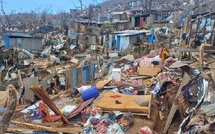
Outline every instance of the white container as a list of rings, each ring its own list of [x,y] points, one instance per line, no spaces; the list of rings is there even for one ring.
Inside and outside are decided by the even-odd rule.
[[[121,69],[119,68],[114,68],[112,71],[112,80],[116,81],[117,82],[121,80]]]

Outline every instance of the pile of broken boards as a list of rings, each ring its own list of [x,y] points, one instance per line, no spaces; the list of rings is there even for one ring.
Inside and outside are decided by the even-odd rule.
[[[176,103],[179,107],[179,110],[181,114],[181,117],[184,118],[184,119],[180,125],[180,127],[178,133],[182,133],[183,132],[187,134],[189,133],[195,134],[210,133],[214,133],[215,131],[215,113],[214,115],[215,104],[214,102],[215,98],[214,94],[215,88],[215,61],[214,63],[215,58],[214,54],[210,53],[205,53],[201,51],[199,52],[200,53],[196,52],[191,53],[192,59],[189,63],[181,62],[183,65],[195,70],[190,73],[189,78],[190,81],[186,83],[186,85],[182,87],[182,91],[176,99]],[[199,49],[201,50],[205,45],[204,43]],[[208,46],[210,47],[214,49],[214,47]]]
[[[75,133],[80,132],[84,134],[97,134],[116,133],[120,134],[127,133],[152,134],[159,129],[154,126],[161,124],[155,123],[159,120],[165,124],[164,133],[174,133],[177,129],[179,133],[201,133],[205,131],[212,132],[214,123],[213,113],[214,105],[214,67],[213,69],[214,63],[210,60],[205,60],[209,64],[203,64],[211,67],[203,70],[198,70],[195,63],[197,61],[183,60],[179,61],[178,57],[171,55],[170,50],[163,48],[156,50],[152,50],[146,55],[136,59],[132,54],[127,54],[110,64],[104,64],[97,76],[99,78],[95,85],[91,84],[82,86],[76,89],[81,94],[81,98],[73,94],[74,90],[67,90],[51,97],[51,101],[42,101],[54,111],[46,113],[54,115],[60,120],[60,123],[52,121],[46,121],[42,116],[41,119],[25,120],[21,120],[20,117],[25,118],[27,113],[31,113],[36,110],[39,108],[41,101],[29,107],[21,112],[19,117],[11,122],[15,127],[9,127],[8,130],[12,131],[16,130],[23,131],[29,130],[36,131],[41,131],[71,133]],[[173,131],[169,128],[174,115],[174,110],[175,106],[178,106],[182,123]],[[136,125],[135,120],[139,116],[145,116],[149,119],[144,119],[145,123],[149,120],[153,122],[151,126],[147,123]],[[67,107],[70,106],[68,111],[63,107]],[[109,62],[114,61],[110,57]],[[63,115],[66,119],[62,119]],[[61,110],[56,110],[56,107]],[[104,74],[106,76],[101,78]],[[33,112],[33,115],[37,112]]]

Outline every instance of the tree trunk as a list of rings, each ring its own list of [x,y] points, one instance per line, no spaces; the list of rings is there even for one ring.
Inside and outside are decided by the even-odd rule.
[[[17,97],[16,90],[14,86],[10,84],[10,85],[7,86],[6,90],[8,90],[9,94],[7,102],[7,106],[3,115],[1,119],[0,120],[0,134],[4,134],[5,132],[5,131],[9,125],[12,117],[15,111],[17,103]]]

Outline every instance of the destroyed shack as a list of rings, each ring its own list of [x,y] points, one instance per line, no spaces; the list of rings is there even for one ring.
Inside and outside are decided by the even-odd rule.
[[[1,53],[0,80],[0,133],[31,133],[35,134],[48,133],[53,134],[57,133],[88,134],[170,134],[215,134],[215,40],[215,19],[215,12],[210,1],[198,0],[175,1],[155,0],[151,1],[133,0],[111,0],[97,5],[92,5],[88,8],[79,10],[71,10],[71,18],[63,16],[59,17],[71,23],[60,24],[61,20],[54,20],[53,24],[57,25],[45,32],[38,31],[45,40],[43,50],[42,38],[12,34],[5,34],[5,50]],[[100,16],[106,18],[101,20]]]
[[[125,30],[127,31],[123,31],[115,32],[114,35],[115,39],[114,39],[116,44],[113,44],[109,47],[115,47],[117,51],[125,50],[129,50],[133,49],[133,47],[132,43],[141,44],[143,43],[145,37],[145,43],[147,39],[147,33],[150,33],[150,31],[146,30]]]
[[[41,50],[43,49],[43,45],[42,42],[43,38],[36,37],[26,36],[18,35],[14,35],[6,34],[5,37],[5,48],[8,49],[12,48],[13,46],[28,50]]]

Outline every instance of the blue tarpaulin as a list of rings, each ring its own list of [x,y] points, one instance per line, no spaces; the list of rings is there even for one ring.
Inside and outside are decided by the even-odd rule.
[[[154,29],[151,29],[151,35],[149,35],[147,42],[148,44],[152,44],[154,40],[155,41],[159,41],[158,40],[157,34],[156,36],[155,33]]]

